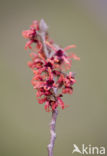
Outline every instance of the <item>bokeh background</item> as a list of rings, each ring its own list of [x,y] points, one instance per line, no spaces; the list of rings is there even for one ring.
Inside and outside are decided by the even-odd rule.
[[[42,17],[49,24],[49,31],[51,36],[55,42],[63,47],[70,44],[76,44],[77,48],[73,51],[82,59],[79,61],[73,61],[72,71],[77,72],[76,78],[77,82],[72,96],[65,96],[64,99],[65,103],[71,105],[64,110],[59,110],[59,115],[57,121],[57,129],[56,127],[57,137],[54,152],[54,156],[72,156],[73,144],[77,144],[80,149],[82,144],[96,146],[107,146],[107,70],[107,0],[40,0],[0,0],[0,108],[0,156],[47,156],[47,151],[46,147],[49,142],[50,135],[49,130],[49,123],[51,119],[51,113],[46,113],[43,106],[38,104],[36,100],[35,93],[31,84],[32,74],[31,70],[27,66],[27,61],[30,59],[28,53],[24,49],[25,41],[21,35],[22,30],[27,29],[34,19],[40,20]]]

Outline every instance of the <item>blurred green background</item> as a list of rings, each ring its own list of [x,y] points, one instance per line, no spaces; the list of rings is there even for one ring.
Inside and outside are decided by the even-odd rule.
[[[51,113],[46,113],[43,105],[39,105],[36,100],[35,93],[31,84],[32,74],[31,70],[27,67],[27,63],[30,59],[28,53],[24,49],[25,41],[21,35],[22,30],[28,29],[34,19],[39,20],[43,17],[49,26],[49,33],[56,43],[64,47],[70,44],[76,44],[78,47],[73,51],[82,59],[79,61],[73,61],[72,71],[77,72],[76,78],[77,82],[74,87],[74,92],[72,96],[67,95],[64,98],[65,103],[71,105],[64,110],[59,110],[59,115],[57,121],[57,129],[56,127],[57,137],[54,152],[54,156],[71,156],[74,143],[81,148],[81,144],[96,146],[105,146],[106,148],[107,142],[107,83],[107,76],[107,0],[57,0],[15,0],[0,0],[0,107],[0,156],[47,156],[47,151],[46,147],[49,142],[50,135],[49,130],[49,123],[51,119]]]

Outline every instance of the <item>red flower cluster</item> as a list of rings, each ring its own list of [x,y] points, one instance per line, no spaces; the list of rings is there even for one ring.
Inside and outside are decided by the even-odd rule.
[[[72,85],[76,82],[74,76],[75,75],[71,72],[67,73],[63,72],[71,68],[72,58],[76,60],[79,60],[79,56],[78,58],[74,53],[72,53],[68,55],[66,51],[71,48],[75,48],[75,45],[71,45],[63,49],[57,45],[50,39],[47,31],[48,27],[44,20],[39,21],[34,21],[29,30],[26,30],[22,32],[22,36],[23,35],[25,39],[28,39],[27,44],[26,42],[25,49],[31,48],[32,52],[31,51],[30,56],[32,61],[28,62],[28,66],[32,69],[34,75],[32,81],[33,88],[37,90],[36,95],[38,99],[38,102],[41,104],[45,103],[44,107],[46,111],[54,110],[59,106],[63,109],[66,107],[64,103],[61,98],[64,94],[69,93],[67,94],[72,94],[73,89]]]

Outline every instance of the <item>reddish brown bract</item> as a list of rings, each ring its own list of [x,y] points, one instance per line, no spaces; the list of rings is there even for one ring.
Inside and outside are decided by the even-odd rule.
[[[71,66],[72,58],[78,60],[79,60],[79,56],[78,58],[74,53],[68,54],[66,51],[71,48],[75,48],[75,45],[70,45],[63,49],[59,46],[54,43],[49,37],[47,30],[48,28],[44,20],[39,21],[34,21],[29,30],[26,30],[22,32],[22,36],[23,35],[25,39],[28,39],[27,44],[26,42],[25,49],[26,49],[30,48],[32,52],[30,54],[31,60],[32,61],[28,62],[28,66],[32,69],[34,75],[32,81],[33,88],[37,90],[36,94],[37,100],[38,98],[38,103],[42,104],[45,103],[44,109],[48,112],[54,110],[59,106],[63,109],[67,107],[64,103],[61,98],[64,94],[69,93],[67,94],[72,94],[73,90],[73,85],[76,81],[75,80],[74,75],[72,72],[66,73],[63,71],[68,70],[72,67]]]

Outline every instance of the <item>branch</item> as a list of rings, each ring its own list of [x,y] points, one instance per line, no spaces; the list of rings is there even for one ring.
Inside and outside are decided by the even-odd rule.
[[[52,113],[52,119],[50,125],[50,135],[51,133],[50,144],[48,146],[48,156],[53,156],[53,150],[55,142],[56,136],[55,130],[56,124],[56,119],[58,114],[58,110],[56,108]]]
[[[52,111],[52,119],[50,125],[50,135],[51,133],[50,144],[48,146],[48,156],[53,156],[53,150],[55,142],[56,136],[55,129],[56,123],[56,119],[58,114],[58,110],[56,109]],[[45,23],[42,19],[40,23],[41,24],[40,29],[41,27],[41,33],[38,32],[39,37],[40,35],[40,39],[41,41],[43,46],[43,50],[45,54],[46,58],[49,58],[49,54],[45,40],[45,36],[47,29],[47,28]],[[53,88],[54,94],[57,95],[57,88]]]
[[[53,150],[55,142],[56,136],[55,130],[56,124],[56,120],[58,113],[57,107],[60,106],[63,110],[65,107],[64,103],[60,97],[67,93],[72,94],[73,89],[72,85],[76,82],[74,77],[75,73],[70,72],[67,74],[63,72],[63,66],[65,70],[66,69],[70,69],[71,67],[71,59],[79,60],[81,58],[77,57],[73,52],[71,55],[72,56],[66,55],[66,50],[68,50],[71,48],[75,48],[75,44],[67,47],[63,49],[61,48],[56,44],[52,41],[50,39],[48,35],[48,27],[44,20],[43,19],[39,21],[41,22],[35,20],[28,30],[23,31],[22,34],[25,39],[29,39],[25,46],[26,49],[29,48],[33,50],[31,45],[34,43],[35,44],[37,49],[38,55],[34,53],[34,52],[30,54],[32,60],[28,64],[29,66],[32,70],[34,74],[32,81],[33,88],[37,90],[37,94],[36,94],[38,98],[38,101],[40,104],[45,103],[45,107],[44,107],[47,112],[49,112],[51,107],[52,113],[52,120],[50,124],[50,135],[51,133],[50,143],[48,146],[48,156],[53,156]],[[58,89],[60,89],[61,94],[57,93]]]

